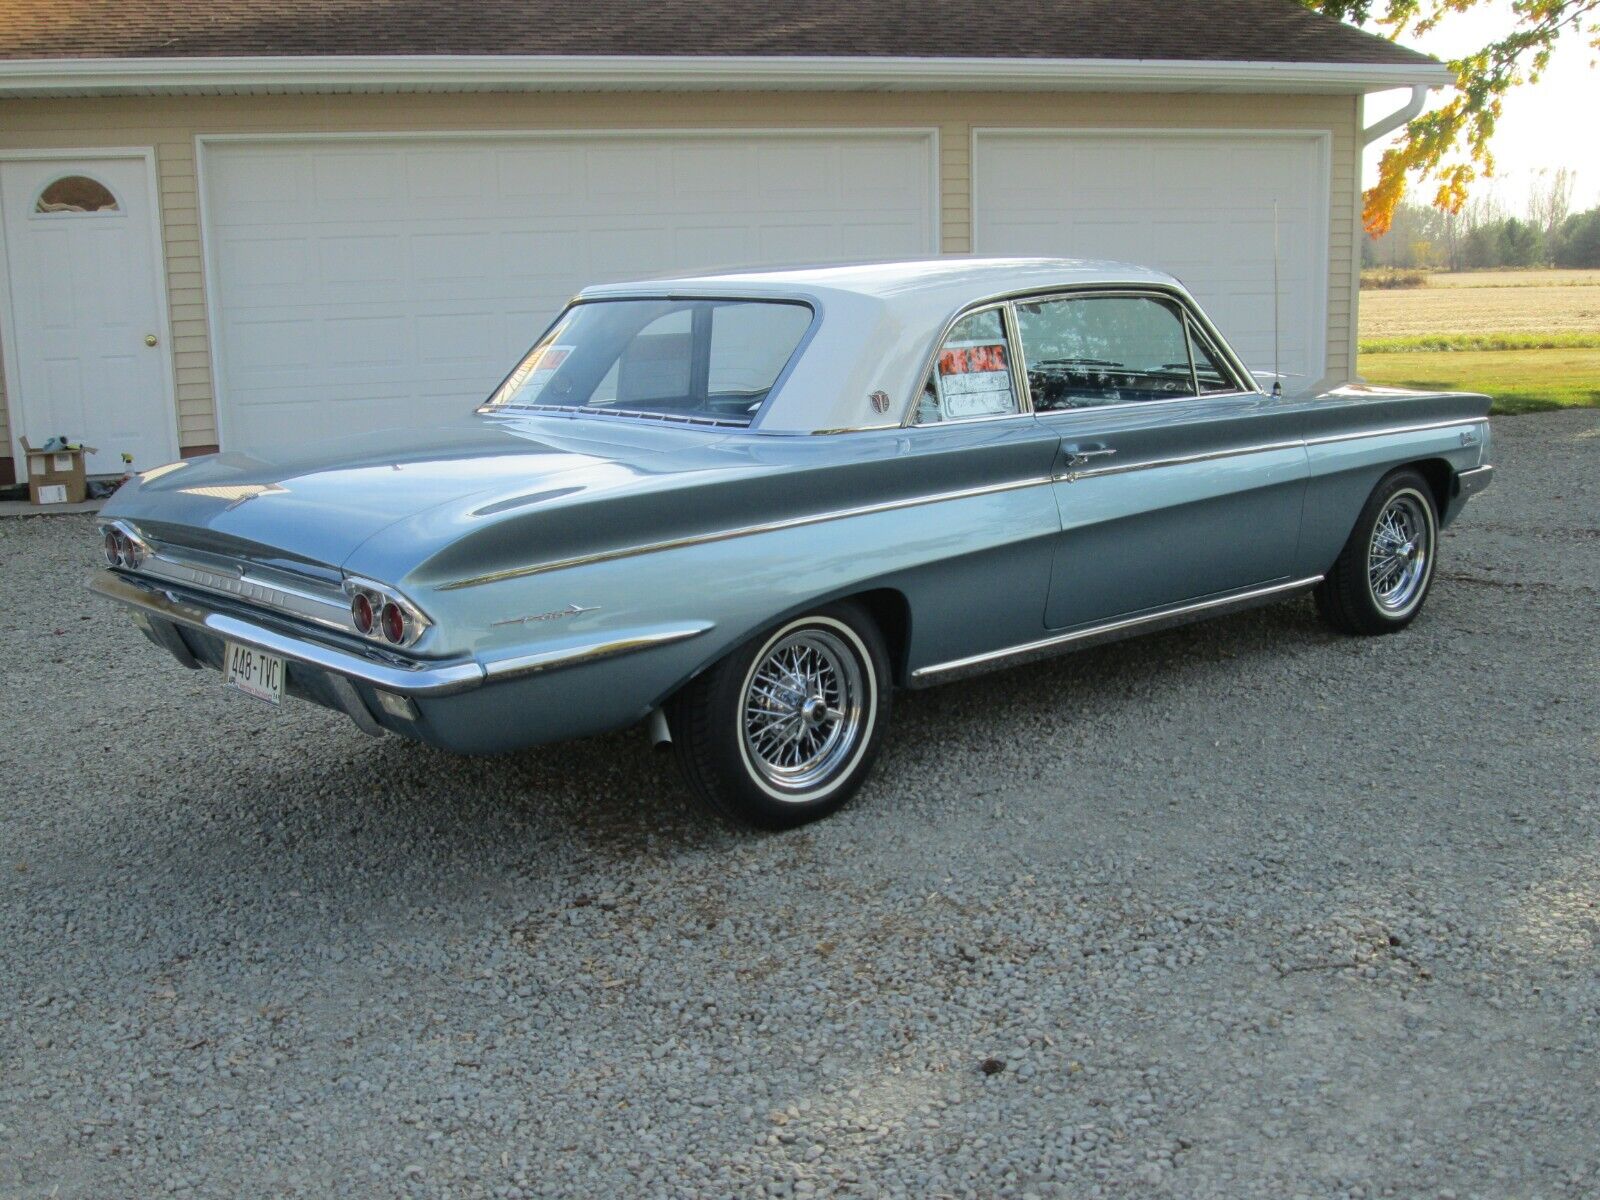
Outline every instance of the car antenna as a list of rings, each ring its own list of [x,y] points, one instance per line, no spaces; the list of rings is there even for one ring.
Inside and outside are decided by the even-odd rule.
[[[1281,398],[1283,393],[1280,354],[1279,313],[1280,305],[1279,252],[1279,223],[1278,200],[1273,198],[1273,229],[1272,233],[1273,255],[1273,329],[1274,379],[1272,394],[1274,398]]]

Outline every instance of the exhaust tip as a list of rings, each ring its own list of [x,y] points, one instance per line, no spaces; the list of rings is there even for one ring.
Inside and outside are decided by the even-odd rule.
[[[659,752],[670,750],[672,745],[672,735],[663,710],[659,707],[652,710],[646,719],[646,731],[651,741],[653,749]]]

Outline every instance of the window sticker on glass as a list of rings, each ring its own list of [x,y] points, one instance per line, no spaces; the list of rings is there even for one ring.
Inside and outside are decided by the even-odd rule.
[[[1004,343],[985,341],[947,342],[938,359],[938,385],[945,417],[951,419],[1008,413],[1014,410],[1009,367]]]
[[[504,394],[515,397],[515,402],[521,404],[534,403],[539,394],[571,353],[571,346],[553,345],[537,351],[526,358],[502,387]]]

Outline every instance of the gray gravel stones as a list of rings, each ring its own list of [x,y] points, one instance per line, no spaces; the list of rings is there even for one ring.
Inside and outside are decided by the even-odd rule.
[[[1497,422],[1498,482],[1446,536],[1436,594],[1412,631],[1369,642],[1331,636],[1303,601],[904,698],[881,770],[858,803],[821,825],[775,837],[732,832],[701,816],[639,734],[472,762],[357,734],[334,715],[301,705],[273,712],[167,661],[78,584],[96,554],[89,519],[0,521],[6,800],[0,811],[0,1196],[239,1196],[1588,1197],[1600,1191],[1600,695],[1595,616],[1600,595],[1600,414],[1575,412]]]

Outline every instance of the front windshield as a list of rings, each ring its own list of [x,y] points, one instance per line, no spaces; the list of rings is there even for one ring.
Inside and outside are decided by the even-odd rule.
[[[481,412],[521,408],[566,410],[747,426],[795,352],[813,317],[810,307],[799,302],[680,298],[589,301],[572,305],[487,401]]]

